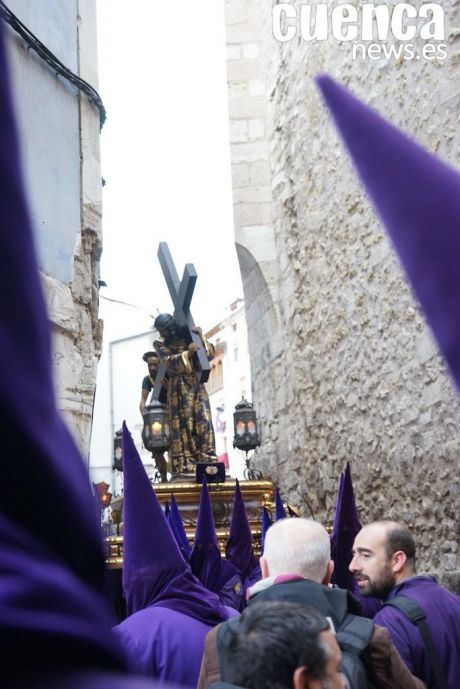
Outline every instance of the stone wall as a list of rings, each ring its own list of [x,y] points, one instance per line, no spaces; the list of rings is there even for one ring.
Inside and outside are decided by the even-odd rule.
[[[29,200],[39,262],[53,335],[53,357],[57,403],[84,456],[88,457],[97,364],[102,342],[102,325],[98,318],[98,264],[102,246],[101,223],[101,177],[99,144],[100,128],[99,111],[77,89],[55,73],[10,27],[6,27],[10,61]],[[68,68],[97,88],[96,0],[69,0],[64,3],[38,3],[10,0],[7,6]]]
[[[326,71],[432,151],[458,167],[460,144],[458,117],[460,101],[459,2],[444,3],[448,33],[446,61],[352,59],[351,44],[331,39],[309,43],[298,37],[281,44],[272,36],[272,3],[255,0],[226,0],[231,145],[233,170],[235,232],[247,308],[254,404],[259,414],[263,436],[257,462],[279,484],[285,499],[323,520],[332,520],[338,475],[349,460],[362,522],[384,517],[403,519],[414,529],[420,549],[420,569],[442,572],[454,587],[460,570],[459,537],[459,503],[460,405],[444,365],[387,238],[360,185],[314,85],[314,75]]]

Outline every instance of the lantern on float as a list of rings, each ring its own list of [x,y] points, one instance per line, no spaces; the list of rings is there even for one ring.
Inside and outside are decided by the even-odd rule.
[[[161,403],[157,399],[153,399],[145,408],[145,412],[143,416],[144,422],[142,433],[142,438],[144,446],[150,452],[158,451],[163,452],[167,451],[171,444],[167,409],[166,405]]]
[[[122,436],[122,429],[115,432],[114,441],[113,466],[114,469],[121,472],[123,469],[123,459]]]
[[[257,420],[257,416],[252,404],[243,397],[241,401],[237,404],[233,415],[234,421],[234,433],[233,446],[246,452],[253,450],[261,444],[258,432]]]

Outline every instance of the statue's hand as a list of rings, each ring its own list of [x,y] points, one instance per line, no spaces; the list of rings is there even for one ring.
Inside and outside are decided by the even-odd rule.
[[[202,328],[198,326],[196,326],[191,330],[200,336],[201,338],[202,336]]]
[[[201,347],[197,344],[193,342],[188,345],[188,354],[191,356],[195,354],[200,348]]]

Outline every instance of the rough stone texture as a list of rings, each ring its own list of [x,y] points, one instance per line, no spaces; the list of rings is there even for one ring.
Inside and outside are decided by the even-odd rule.
[[[332,520],[339,473],[350,460],[361,521],[387,517],[405,520],[414,531],[419,548],[419,570],[439,572],[450,588],[457,588],[460,576],[459,533],[459,503],[460,405],[444,365],[383,230],[369,204],[323,106],[312,77],[326,71],[445,160],[458,165],[460,146],[458,111],[460,103],[459,2],[443,3],[447,19],[448,59],[442,62],[379,60],[352,60],[352,45],[331,39],[311,44],[297,38],[286,44],[277,43],[272,34],[270,2],[247,0],[243,14],[240,0],[226,0],[231,131],[247,131],[247,140],[231,143],[234,189],[235,236],[245,292],[254,400],[261,424],[263,443],[258,453],[258,463],[280,486],[284,499],[323,520]],[[265,80],[263,104],[259,89],[251,96],[250,82],[262,72]],[[257,122],[257,141],[250,140],[251,122]]]

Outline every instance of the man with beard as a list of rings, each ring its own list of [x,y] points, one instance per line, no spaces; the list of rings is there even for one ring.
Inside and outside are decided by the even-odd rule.
[[[208,394],[204,384],[200,384],[194,365],[194,357],[200,346],[190,340],[188,328],[180,327],[171,314],[160,314],[155,320],[154,324],[162,339],[154,341],[153,346],[160,358],[161,362],[165,364],[168,377],[167,403],[172,440],[169,455],[171,459],[173,477],[184,473],[193,473],[197,462],[217,461],[215,450],[215,439]],[[214,346],[203,336],[201,328],[197,327],[193,329],[198,335],[210,361],[214,355]]]
[[[314,608],[331,622],[343,651],[342,666],[351,688],[362,686],[362,672],[358,678],[356,664],[350,656],[359,654],[350,651],[361,649],[359,656],[369,684],[376,689],[425,689],[425,684],[411,674],[399,656],[386,629],[373,623],[368,619],[359,617],[360,604],[349,591],[329,586],[334,564],[331,559],[329,534],[320,523],[303,518],[287,518],[276,521],[268,530],[265,539],[264,552],[260,560],[262,579],[248,590],[248,609],[255,605],[263,606],[272,601],[285,601]],[[208,632],[197,689],[207,689],[212,682],[228,680],[227,671],[229,660],[227,654],[228,643],[238,623],[230,625],[226,623]],[[352,642],[348,634],[353,626],[354,630]],[[234,683],[238,679],[232,672],[230,681]],[[357,643],[358,639],[366,643],[365,647]],[[275,625],[272,634],[278,633]]]
[[[413,674],[423,680],[429,689],[442,688],[455,689],[458,685],[460,674],[460,598],[439,586],[433,576],[415,574],[415,542],[408,528],[402,524],[390,521],[380,521],[366,526],[356,536],[350,570],[354,574],[361,594],[382,599],[386,603],[374,618],[374,622],[387,628],[398,651]],[[426,646],[421,632],[403,611],[396,606],[403,597],[417,604],[425,616],[425,621],[434,651],[430,654]],[[435,665],[439,665],[438,680],[435,676]],[[408,604],[403,598],[402,604]]]

